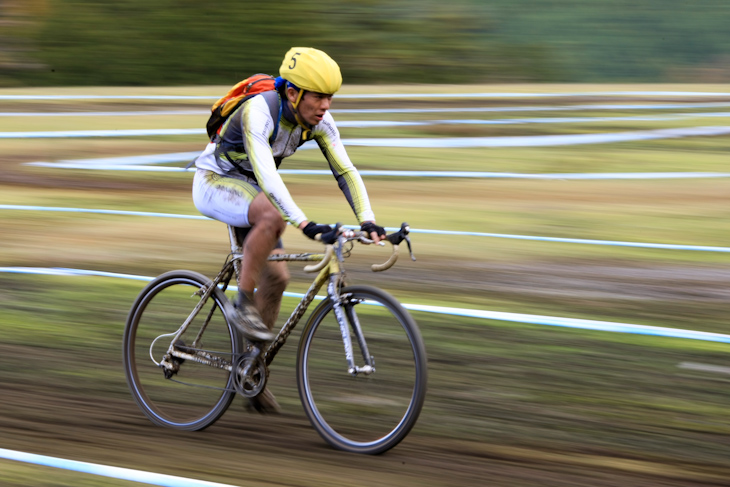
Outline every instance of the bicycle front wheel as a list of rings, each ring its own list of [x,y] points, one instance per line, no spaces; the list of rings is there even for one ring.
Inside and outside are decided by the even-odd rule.
[[[330,299],[323,301],[314,311],[303,331],[298,351],[297,376],[300,397],[305,411],[315,429],[332,446],[350,452],[372,454],[382,453],[396,445],[408,434],[418,418],[425,398],[427,379],[427,358],[422,338],[415,322],[408,313],[393,297],[381,290],[367,286],[352,286],[341,290],[342,303],[352,338],[355,362],[360,366],[366,365],[364,355],[370,354],[375,369],[371,374],[361,373],[353,376],[349,373],[341,331]],[[358,322],[364,338],[365,348],[357,339],[353,322]]]
[[[180,368],[173,374],[168,373],[159,365],[171,345],[173,337],[201,300],[199,290],[210,285],[210,280],[197,272],[180,270],[166,273],[151,281],[138,296],[128,316],[123,341],[124,368],[130,391],[141,410],[155,424],[182,430],[200,430],[215,422],[226,410],[235,396],[232,373],[221,365],[233,362],[240,352],[240,341],[223,314],[225,296],[221,290],[216,288],[176,344],[178,350],[201,357],[201,361],[172,358]]]

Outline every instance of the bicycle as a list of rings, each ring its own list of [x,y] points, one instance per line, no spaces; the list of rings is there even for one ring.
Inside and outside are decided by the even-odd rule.
[[[128,315],[123,340],[124,369],[129,387],[138,406],[154,424],[181,430],[201,430],[222,417],[237,393],[249,399],[263,392],[269,372],[269,366],[324,284],[328,294],[312,312],[301,334],[296,359],[296,377],[299,396],[306,415],[317,432],[333,447],[354,453],[379,454],[397,445],[412,430],[424,403],[427,381],[427,361],[425,347],[417,324],[399,302],[386,292],[371,286],[345,286],[344,259],[350,256],[355,242],[372,243],[364,233],[340,229],[337,241],[322,253],[274,254],[268,260],[318,262],[305,266],[304,271],[318,273],[272,343],[255,343],[243,339],[225,312],[227,300],[225,292],[231,279],[239,274],[242,254],[242,237],[234,227],[227,227],[232,247],[220,272],[211,280],[196,271],[180,270],[164,273],[148,283],[136,299]],[[413,260],[408,225],[404,223],[399,231],[387,236],[393,251],[385,263],[371,266],[373,271],[383,271],[391,267],[398,257],[398,246],[405,240]]]

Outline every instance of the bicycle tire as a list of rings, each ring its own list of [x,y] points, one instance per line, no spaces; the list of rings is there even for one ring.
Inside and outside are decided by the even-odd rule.
[[[361,325],[370,355],[374,356],[375,372],[369,375],[359,374],[353,377],[348,373],[341,332],[333,311],[332,300],[326,299],[314,310],[302,332],[297,355],[297,381],[300,398],[306,414],[315,429],[331,446],[348,452],[368,454],[380,454],[394,447],[406,437],[416,422],[424,403],[427,384],[427,360],[425,347],[417,324],[397,300],[382,290],[368,286],[351,286],[341,290],[343,308],[348,312],[355,313]],[[354,336],[352,340],[356,363],[363,365],[362,353]]]
[[[212,281],[195,271],[179,270],[165,273],[152,280],[139,294],[128,315],[123,340],[123,361],[128,386],[137,404],[146,416],[156,425],[182,430],[200,430],[214,423],[227,410],[235,395],[232,373],[222,369],[218,369],[189,360],[183,362],[178,373],[171,378],[165,378],[164,372],[151,357],[158,362],[166,352],[172,337],[200,301],[200,297],[193,293]],[[211,319],[203,335],[202,347],[216,352],[232,360],[240,354],[242,345],[237,333],[230,325],[223,312],[226,297],[220,289],[215,288],[205,305],[182,336],[183,343],[191,344],[199,329],[198,325],[212,310]]]

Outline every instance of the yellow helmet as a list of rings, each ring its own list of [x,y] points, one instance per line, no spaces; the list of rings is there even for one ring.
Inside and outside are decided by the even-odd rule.
[[[322,51],[312,48],[294,47],[287,52],[280,68],[280,76],[301,89],[331,95],[338,91],[342,83],[342,76],[338,65],[332,58]]]

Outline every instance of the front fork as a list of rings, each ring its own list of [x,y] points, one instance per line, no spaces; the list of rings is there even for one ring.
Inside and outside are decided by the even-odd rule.
[[[341,277],[339,273],[335,273],[330,276],[330,280],[328,284],[328,294],[329,298],[332,302],[334,313],[340,328],[348,369],[348,373],[354,377],[361,373],[369,375],[375,372],[374,359],[369,353],[367,345],[361,326],[354,308],[351,304],[351,295],[347,294],[340,294]],[[351,336],[351,330],[353,335],[354,334],[359,346],[365,365],[361,367],[355,364],[353,348]]]

